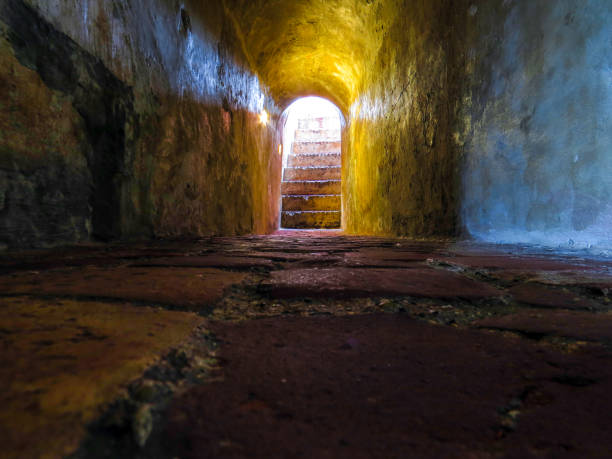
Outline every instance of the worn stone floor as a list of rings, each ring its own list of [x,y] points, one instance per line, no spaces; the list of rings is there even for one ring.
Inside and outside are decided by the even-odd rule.
[[[315,232],[283,231],[275,235],[126,244],[92,245],[0,254],[0,446],[4,458],[149,458],[182,458],[301,457],[316,458],[471,457],[612,457],[612,261],[536,248],[344,236],[336,231]]]

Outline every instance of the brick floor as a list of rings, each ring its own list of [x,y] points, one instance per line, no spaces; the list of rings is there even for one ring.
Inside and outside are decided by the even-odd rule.
[[[519,247],[345,236],[336,231],[282,231],[274,235],[131,244],[87,245],[50,250],[6,253],[0,256],[0,394],[0,439],[5,457],[204,457],[604,457],[612,450],[608,428],[612,423],[612,261]]]

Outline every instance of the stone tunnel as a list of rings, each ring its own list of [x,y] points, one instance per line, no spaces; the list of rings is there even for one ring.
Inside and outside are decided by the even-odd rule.
[[[7,458],[172,458],[609,457],[612,447],[612,127],[612,3],[599,0],[0,0],[0,443]],[[286,139],[290,105],[315,95],[336,107],[339,128],[328,129],[324,118],[304,118]]]

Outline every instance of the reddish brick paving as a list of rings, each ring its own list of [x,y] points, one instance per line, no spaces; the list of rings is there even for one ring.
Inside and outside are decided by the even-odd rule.
[[[610,457],[612,443],[612,262],[520,247],[345,236],[336,231],[281,231],[275,235],[127,244],[92,245],[0,255],[0,306],[6,311],[0,323],[0,344],[12,357],[3,360],[0,437],[5,457],[36,457],[46,450],[49,457],[97,458],[278,457]],[[168,339],[153,348],[159,329]],[[82,394],[68,403],[61,402],[70,393]],[[112,362],[117,371],[100,371]],[[99,357],[91,349],[109,349]]]
[[[466,278],[449,271],[441,271],[428,268],[402,269],[404,268],[388,269],[372,268],[366,269],[338,267],[334,268],[287,269],[280,271],[273,271],[270,276],[270,280],[262,285],[271,297],[328,297],[337,298],[377,296],[404,296],[427,297],[446,299],[474,299],[500,296],[502,292],[486,284]]]
[[[609,354],[597,349],[567,355],[521,339],[422,323],[405,315],[365,315],[337,318],[273,318],[238,324],[218,323],[211,325],[222,346],[224,381],[191,389],[172,402],[167,430],[172,453],[181,458],[216,457],[305,457],[319,458],[462,457],[589,457],[604,456],[612,450],[612,437],[606,429],[612,424],[612,368]]]

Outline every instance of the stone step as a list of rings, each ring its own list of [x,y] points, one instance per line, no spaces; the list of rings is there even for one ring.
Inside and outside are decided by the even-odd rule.
[[[341,194],[341,180],[323,180],[321,181],[283,181],[281,184],[281,195],[322,195],[326,194],[337,195]]]
[[[285,168],[284,173],[284,180],[287,181],[320,180],[340,180],[341,176],[341,167],[337,166],[333,166],[331,167],[301,167]]]
[[[327,229],[340,228],[341,224],[341,211],[313,211],[299,212],[283,211],[281,217],[281,228],[312,228]]]
[[[332,117],[318,117],[316,118],[303,118],[298,120],[298,129],[322,129],[331,126],[337,125],[339,119]]]
[[[341,157],[340,153],[320,153],[316,154],[288,155],[287,167],[314,167],[335,166],[339,166],[341,163]]]
[[[341,195],[284,195],[282,198],[282,209],[285,211],[338,211],[341,209]]]
[[[293,154],[308,153],[321,153],[325,152],[340,153],[341,149],[341,141],[299,141],[293,143]]]
[[[340,130],[336,129],[297,129],[295,132],[295,141],[322,141],[335,142],[340,141],[341,137]]]

